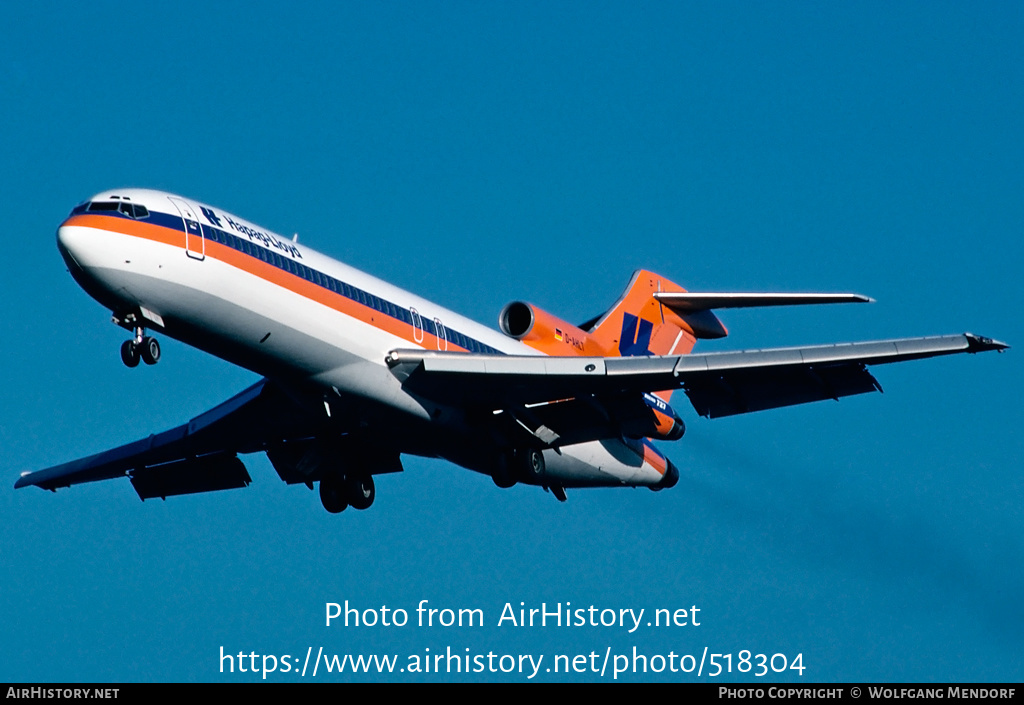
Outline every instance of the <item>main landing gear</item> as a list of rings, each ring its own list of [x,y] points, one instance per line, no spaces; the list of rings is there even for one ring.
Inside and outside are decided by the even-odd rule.
[[[123,363],[130,368],[136,367],[139,363],[140,359],[148,365],[154,365],[159,361],[161,352],[159,343],[156,338],[144,335],[145,329],[138,325],[135,330],[135,338],[124,342],[121,346],[120,353]]]
[[[520,481],[525,481],[531,484],[540,484],[545,475],[546,468],[543,454],[539,449],[527,447],[513,450],[499,455],[492,470],[492,479],[499,488],[510,488]]]
[[[563,502],[567,499],[564,488],[560,485],[551,483],[547,473],[546,464],[542,451],[536,448],[526,447],[514,449],[501,454],[497,457],[491,473],[494,483],[500,488],[509,488],[521,481],[533,485],[539,485],[546,491],[550,491],[558,501]]]
[[[349,506],[359,510],[365,510],[371,506],[375,498],[375,488],[372,476],[368,475],[363,476],[343,477],[332,475],[320,479],[319,488],[321,501],[325,509],[331,513],[340,513]]]

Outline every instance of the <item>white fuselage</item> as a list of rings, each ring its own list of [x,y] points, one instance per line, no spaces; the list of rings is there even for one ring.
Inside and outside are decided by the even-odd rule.
[[[80,205],[58,229],[59,247],[78,283],[117,316],[136,312],[142,324],[266,376],[318,387],[342,405],[365,403],[395,423],[396,444],[405,452],[443,456],[461,463],[457,452],[446,451],[469,439],[461,410],[438,405],[408,393],[384,362],[389,350],[414,348],[499,354],[538,355],[537,351],[498,332],[219,209],[158,191],[124,189],[100,193],[87,203],[108,203],[104,210]],[[568,486],[662,485],[668,462],[649,445],[612,440],[575,445],[544,453],[548,475]],[[416,440],[405,443],[400,438],[403,424],[422,429]],[[133,207],[111,210],[109,204],[119,201]],[[423,439],[438,438],[436,448]]]

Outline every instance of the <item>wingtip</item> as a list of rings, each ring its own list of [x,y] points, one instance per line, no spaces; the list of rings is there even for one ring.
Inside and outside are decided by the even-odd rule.
[[[45,485],[38,475],[40,471],[23,471],[14,485],[14,489],[18,489],[26,487],[37,486],[43,489],[52,489],[55,491],[56,488],[51,488]]]
[[[965,333],[968,343],[968,352],[974,353],[995,350],[1000,352],[1010,348],[1009,344],[984,336],[977,335],[970,333]]]

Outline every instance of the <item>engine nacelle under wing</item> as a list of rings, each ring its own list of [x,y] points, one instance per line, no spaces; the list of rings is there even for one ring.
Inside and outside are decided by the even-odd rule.
[[[627,422],[623,424],[623,435],[635,438],[648,438],[660,440],[673,441],[682,438],[685,432],[685,426],[683,421],[669,404],[654,394],[643,392],[642,399],[647,408],[647,413],[639,415],[634,423]]]

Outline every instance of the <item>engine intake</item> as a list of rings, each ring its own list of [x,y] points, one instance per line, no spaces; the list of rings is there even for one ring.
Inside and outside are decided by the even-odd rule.
[[[603,355],[603,351],[589,335],[578,327],[563,320],[526,302],[516,301],[505,306],[499,315],[499,327],[503,333],[549,355],[561,356],[580,355]]]
[[[502,332],[511,337],[520,340],[527,336],[533,328],[536,320],[532,305],[515,300],[504,307],[499,316],[499,325]]]

